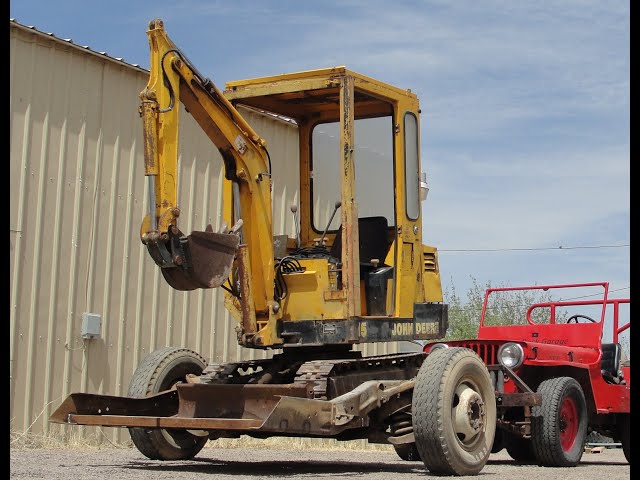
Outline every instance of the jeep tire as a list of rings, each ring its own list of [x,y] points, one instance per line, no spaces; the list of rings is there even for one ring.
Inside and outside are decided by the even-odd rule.
[[[532,407],[532,416],[531,433],[534,453],[540,465],[551,467],[570,467],[578,464],[583,454],[586,440],[588,419],[585,397],[580,384],[574,379],[570,377],[559,377],[543,381],[537,388],[537,392],[542,394],[542,405]]]

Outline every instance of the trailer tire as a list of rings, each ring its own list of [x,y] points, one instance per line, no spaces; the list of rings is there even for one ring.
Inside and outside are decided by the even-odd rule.
[[[559,377],[542,381],[536,391],[542,394],[542,405],[532,407],[531,437],[535,455],[540,465],[550,467],[572,467],[578,464],[583,454],[586,440],[588,423],[586,401],[581,385],[573,378],[569,377]]]
[[[532,442],[529,438],[524,438],[513,435],[510,435],[506,443],[506,450],[513,460],[523,463],[531,463],[536,462],[536,457],[533,448]]]
[[[476,353],[465,347],[450,347],[432,352],[425,359],[418,373],[414,387],[412,404],[414,432],[417,448],[420,457],[429,471],[436,475],[475,475],[483,469],[491,453],[496,429],[496,410],[495,393],[487,367]]]
[[[405,461],[421,461],[415,442],[406,444],[394,445],[394,449],[399,458]]]
[[[129,385],[128,396],[137,398],[141,398],[174,388],[176,384],[183,382],[187,374],[200,375],[206,366],[206,362],[204,358],[195,352],[184,348],[166,347],[157,350],[147,355],[140,364],[134,373]],[[204,446],[208,440],[207,436],[197,436],[185,430],[175,429],[150,429],[137,427],[128,429],[133,443],[142,454],[153,460],[184,460],[193,458]]]
[[[502,430],[497,427],[494,435],[494,439],[491,450],[491,454],[499,453],[501,451],[505,448],[505,437],[507,434]]]

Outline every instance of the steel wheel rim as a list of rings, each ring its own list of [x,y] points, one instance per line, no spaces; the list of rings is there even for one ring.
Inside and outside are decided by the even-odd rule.
[[[484,431],[484,427],[486,412],[483,399],[480,393],[472,386],[463,382],[456,388],[452,410],[452,425],[456,436],[461,444],[468,447],[478,441],[481,432]]]
[[[559,421],[560,441],[562,448],[565,452],[570,451],[574,446],[579,426],[578,409],[575,401],[571,398],[565,398],[562,402]]]

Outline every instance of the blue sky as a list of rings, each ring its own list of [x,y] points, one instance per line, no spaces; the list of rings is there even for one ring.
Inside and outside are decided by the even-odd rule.
[[[408,1],[350,0],[340,1],[240,0],[128,1],[72,1],[12,0],[10,18],[148,69],[147,21],[162,18],[169,35],[201,71],[221,87],[226,81],[340,65],[417,93],[422,104],[421,139],[423,170],[427,172],[430,194],[423,206],[425,242],[438,247],[443,285],[464,295],[473,279],[494,286],[607,281],[618,296],[630,296],[630,2],[577,0],[547,1]]]

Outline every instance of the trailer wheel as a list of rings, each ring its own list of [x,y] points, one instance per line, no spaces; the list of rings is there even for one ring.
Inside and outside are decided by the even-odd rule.
[[[514,435],[510,435],[506,443],[506,450],[513,460],[524,463],[532,463],[536,461],[536,457],[533,448],[531,439],[519,437]]]
[[[587,434],[587,413],[585,397],[580,384],[574,379],[570,377],[559,377],[543,381],[536,391],[542,394],[542,405],[532,407],[532,418],[531,431],[533,448],[538,461],[542,466],[555,467],[569,467],[578,465],[583,453]]]
[[[488,460],[493,445],[496,427],[496,413],[495,392],[486,366],[475,352],[462,346],[435,350],[426,357],[418,373],[413,393],[412,407],[415,440],[419,455],[430,472],[437,475],[474,475],[480,472]]]
[[[507,434],[502,430],[497,428],[494,435],[494,439],[491,450],[491,454],[499,453],[501,451],[505,448],[505,437]]]
[[[198,354],[185,348],[165,347],[152,352],[145,357],[136,370],[130,382],[128,393],[130,397],[141,398],[167,390],[184,381],[187,374],[200,375],[206,366],[206,360]],[[204,446],[208,440],[207,436],[202,437],[194,435],[185,430],[177,429],[148,429],[139,427],[128,429],[133,442],[141,453],[152,460],[184,460],[193,458]]]
[[[419,461],[421,460],[415,443],[410,443],[406,444],[394,445],[395,452],[402,460],[407,461]]]

